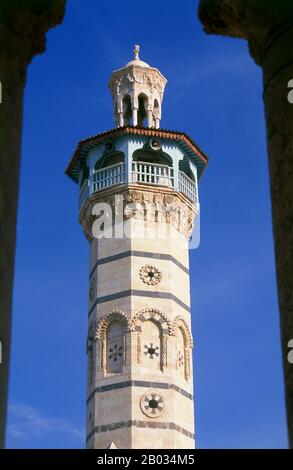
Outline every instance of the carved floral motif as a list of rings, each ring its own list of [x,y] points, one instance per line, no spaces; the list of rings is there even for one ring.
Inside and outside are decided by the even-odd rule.
[[[140,269],[139,274],[139,276],[142,281],[143,282],[148,285],[157,285],[162,279],[162,274],[156,266],[152,265],[145,265]]]
[[[164,410],[164,401],[163,396],[156,391],[149,391],[151,392],[147,392],[141,397],[140,402],[141,411],[147,416],[152,418],[156,418],[162,415],[162,414]]]

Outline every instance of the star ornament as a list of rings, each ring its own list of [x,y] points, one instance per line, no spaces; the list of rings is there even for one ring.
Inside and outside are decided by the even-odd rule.
[[[145,350],[144,353],[146,357],[148,354],[150,359],[154,359],[154,357],[158,357],[159,355],[159,347],[154,345],[153,343],[150,343],[149,347],[147,344],[143,346]]]
[[[148,392],[144,394],[141,398],[141,409],[143,413],[150,417],[155,418],[161,415],[164,409],[164,400],[162,396],[158,393],[154,391],[150,392]]]
[[[109,359],[115,361],[113,362],[117,362],[118,358],[121,357],[122,357],[122,350],[123,350],[122,346],[118,346],[117,344],[114,344],[113,347],[110,347],[109,352]]]

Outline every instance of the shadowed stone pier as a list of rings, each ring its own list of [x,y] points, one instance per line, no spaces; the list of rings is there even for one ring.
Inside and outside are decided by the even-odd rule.
[[[249,46],[250,53],[257,64],[262,67],[263,73],[264,98],[268,146],[273,225],[281,328],[286,397],[288,429],[290,447],[293,448],[293,364],[289,364],[287,357],[289,351],[288,346],[289,339],[293,339],[293,105],[288,102],[288,82],[293,79],[293,0],[201,0],[199,6],[199,17],[204,26],[205,32],[247,39]]]
[[[64,14],[65,0],[1,0],[0,7],[0,77],[2,96],[0,104],[0,339],[2,346],[2,364],[0,364],[0,447],[4,447],[9,364],[13,280],[18,196],[19,174],[21,147],[23,92],[25,86],[27,65],[31,62],[34,55],[41,53],[45,50],[45,34],[47,30],[61,22]]]

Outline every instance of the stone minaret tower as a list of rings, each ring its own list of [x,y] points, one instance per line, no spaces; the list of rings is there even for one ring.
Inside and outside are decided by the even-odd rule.
[[[192,231],[194,219],[199,212],[198,183],[207,165],[208,159],[193,141],[183,132],[160,129],[161,109],[166,79],[159,71],[139,59],[139,47],[135,45],[134,58],[124,67],[113,72],[109,84],[112,95],[116,128],[86,139],[80,142],[67,168],[67,174],[79,185],[79,220],[90,245],[88,329],[87,347],[88,367],[86,431],[86,444],[88,448],[116,448],[177,449],[194,447],[194,417],[188,241]]]

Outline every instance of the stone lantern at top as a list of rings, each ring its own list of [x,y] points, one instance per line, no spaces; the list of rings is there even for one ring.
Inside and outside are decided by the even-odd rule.
[[[158,69],[150,66],[145,62],[139,59],[139,46],[135,44],[134,53],[134,59],[127,63],[125,67],[114,71],[110,79],[109,84],[113,100],[115,125],[121,127],[130,125],[142,127],[156,128],[160,128],[161,112],[161,108],[165,86],[167,82],[166,78],[162,75]]]

